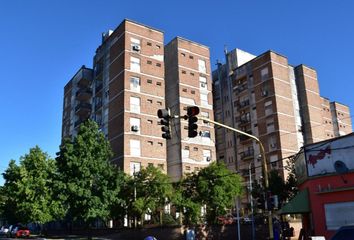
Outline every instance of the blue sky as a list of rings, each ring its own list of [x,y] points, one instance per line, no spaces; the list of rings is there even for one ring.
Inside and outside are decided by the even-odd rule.
[[[165,44],[177,35],[205,44],[211,48],[212,69],[217,59],[224,61],[223,52],[225,45],[229,50],[238,48],[257,55],[271,49],[288,57],[290,64],[296,65],[301,63],[315,68],[318,73],[321,95],[349,105],[354,112],[354,105],[352,76],[354,49],[354,2],[349,0],[334,1],[320,0],[305,1],[264,0],[244,1],[235,0],[203,1],[196,0],[162,1],[155,0],[145,1],[127,1],[105,0],[96,1],[68,0],[55,1],[43,0],[1,1],[0,10],[0,55],[1,89],[0,100],[1,104],[0,133],[0,173],[5,170],[10,159],[18,160],[20,156],[28,153],[29,149],[37,144],[54,158],[60,144],[63,88],[81,65],[92,66],[93,55],[101,40],[101,33],[109,29],[114,29],[125,17],[165,31]]]

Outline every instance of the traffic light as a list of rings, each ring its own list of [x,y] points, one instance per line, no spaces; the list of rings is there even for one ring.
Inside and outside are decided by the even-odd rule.
[[[170,113],[169,109],[159,109],[157,113],[158,117],[162,120],[160,120],[160,125],[162,125],[161,129],[163,133],[162,132],[162,137],[166,139],[171,139],[170,119],[171,119]]]
[[[195,116],[198,115],[200,111],[198,106],[190,106],[188,107],[187,108],[188,126],[188,137],[193,138],[197,136],[198,134],[198,130],[197,132],[198,126],[197,124],[198,118]]]

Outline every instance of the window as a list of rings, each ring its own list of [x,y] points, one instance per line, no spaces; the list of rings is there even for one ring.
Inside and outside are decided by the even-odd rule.
[[[130,175],[133,176],[135,172],[136,173],[139,172],[141,168],[141,163],[137,162],[130,162]]]
[[[162,83],[160,82],[156,82],[157,87],[158,86],[161,86]]]
[[[274,121],[273,118],[269,118],[271,119],[266,119],[266,123],[267,133],[273,132],[275,129],[274,125]]]
[[[203,161],[207,161],[207,162],[211,161],[211,151],[209,150],[204,150],[203,148]]]
[[[265,115],[269,115],[273,113],[272,102],[273,101],[267,101],[267,103],[266,101],[264,105],[265,111]]]
[[[181,56],[185,57],[187,55],[185,53],[181,53]]]
[[[186,71],[184,70],[182,70],[182,74],[186,74]]]
[[[147,102],[151,104],[153,103],[153,100],[151,99],[147,99]]]
[[[164,164],[158,164],[158,167],[162,170],[164,170]]]
[[[270,136],[268,142],[269,146],[269,150],[272,151],[276,149],[277,149],[276,138],[275,136]]]
[[[157,101],[157,105],[162,106],[162,102],[161,101]]]
[[[261,72],[261,80],[263,81],[268,79],[269,78],[268,67],[266,67],[262,69]]]
[[[140,113],[140,98],[136,97],[130,97],[130,111],[136,113]]]
[[[162,142],[158,142],[159,147],[160,146],[163,146],[163,143]]]
[[[151,65],[152,63],[152,61],[148,60],[147,59],[147,64]]]
[[[196,75],[192,72],[190,72],[190,75],[192,76]]]
[[[207,89],[207,81],[206,77],[204,77],[200,76],[199,79],[200,84],[200,88],[205,89]]]
[[[152,46],[152,43],[151,42],[147,42],[147,46]]]
[[[210,138],[210,131],[202,131],[201,133],[201,137]]]
[[[156,63],[157,68],[158,67],[161,67],[161,63]]]
[[[182,149],[182,161],[184,159],[188,159],[190,155],[190,153],[189,149]]]
[[[209,112],[203,112],[202,110],[201,115],[201,116],[209,119]],[[203,124],[206,125],[210,125],[209,122],[205,121],[203,121]]]
[[[208,94],[204,93],[200,93],[201,105],[204,106],[208,106]]]
[[[194,151],[198,151],[198,148],[196,147],[193,148]]]
[[[191,90],[191,94],[195,94],[195,90]]]
[[[140,50],[140,41],[139,39],[131,38],[131,50],[137,52],[141,51]]]
[[[189,166],[185,166],[185,170],[188,171],[190,171],[191,167]]]
[[[153,124],[153,120],[148,119],[147,122],[151,124]]]
[[[140,72],[140,60],[139,58],[131,57],[130,60],[130,69],[135,72]]]
[[[327,230],[336,230],[340,227],[346,225],[352,225],[354,224],[354,220],[353,216],[354,212],[354,203],[352,200],[351,202],[347,201],[349,202],[344,202],[330,203],[324,204],[326,222]]]
[[[182,89],[183,92],[187,92],[187,89],[185,88]]]
[[[152,80],[151,79],[147,79],[147,83],[152,84]]]
[[[149,146],[150,145],[153,145],[153,141],[148,141]]]
[[[206,62],[204,60],[198,59],[198,68],[199,72],[204,73],[206,73]]]
[[[162,47],[160,45],[156,45],[156,48],[159,49]]]
[[[136,77],[131,77],[130,80],[130,89],[134,91],[140,92],[140,78]]]
[[[138,118],[130,118],[130,125],[131,131],[135,132],[140,133],[140,119]]]
[[[139,140],[135,140],[131,139],[130,142],[130,152],[131,156],[141,156],[140,140],[139,142]]]
[[[189,55],[190,60],[191,59],[195,59],[194,58],[192,55]]]

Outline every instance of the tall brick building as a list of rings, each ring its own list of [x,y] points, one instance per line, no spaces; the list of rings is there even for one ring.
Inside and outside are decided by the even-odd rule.
[[[185,137],[187,130],[180,129],[186,122],[176,120],[172,126],[173,139],[167,141],[161,137],[161,128],[156,110],[171,106],[172,113],[184,115],[183,108],[192,102],[185,102],[182,95],[189,94],[189,99],[195,99],[194,104],[204,108],[203,112],[208,112],[210,119],[213,115],[212,104],[209,49],[202,45],[178,38],[166,46],[168,50],[164,50],[164,35],[162,31],[130,20],[125,20],[113,31],[109,31],[102,36],[102,44],[97,48],[93,63],[93,69],[83,66],[67,84],[64,89],[64,98],[62,132],[62,138],[75,136],[80,123],[89,118],[96,121],[111,144],[114,154],[112,161],[122,168],[126,173],[131,174],[149,165],[153,165],[162,169],[177,180],[187,172],[193,171],[208,165],[215,156],[214,132],[208,125],[203,128],[209,131],[209,143],[205,143],[205,137],[199,137],[189,142]],[[203,105],[200,98],[202,92],[207,93],[207,99],[202,98],[209,106]],[[199,75],[204,75],[205,85],[201,86]],[[200,60],[205,64],[202,72],[198,68]],[[185,61],[181,57],[180,52],[184,52],[187,56]],[[189,144],[191,153],[187,155],[186,149]],[[172,47],[178,39],[178,48]],[[188,79],[183,75],[188,70]],[[184,93],[186,87],[189,93]]]
[[[213,85],[215,117],[216,121],[222,122],[256,136],[260,139],[264,146],[268,163],[268,169],[278,169],[281,174],[286,175],[284,168],[288,156],[296,154],[303,145],[316,142],[350,133],[352,132],[350,113],[348,106],[335,102],[331,102],[327,99],[320,96],[316,70],[304,65],[294,66],[290,65],[286,57],[272,51],[268,51],[258,56],[255,56],[238,49],[226,53],[226,64],[218,64],[218,69],[213,72]],[[247,137],[230,132],[216,127],[217,159],[224,162],[230,170],[241,172],[247,180],[249,167],[253,166],[253,179],[259,179],[262,173],[260,157],[260,150],[258,144]]]

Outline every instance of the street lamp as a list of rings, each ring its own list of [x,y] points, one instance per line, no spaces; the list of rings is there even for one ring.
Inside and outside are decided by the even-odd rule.
[[[249,137],[255,140],[259,144],[262,157],[263,174],[264,178],[265,185],[265,189],[268,189],[269,187],[268,174],[268,170],[265,152],[264,147],[262,143],[258,137],[257,139],[257,137],[242,131],[228,126],[214,121],[199,115],[198,119],[215,124],[216,125],[226,128],[230,130]],[[272,239],[274,238],[273,232],[272,219],[272,213],[270,209],[268,207],[268,214],[269,234],[269,238]]]

